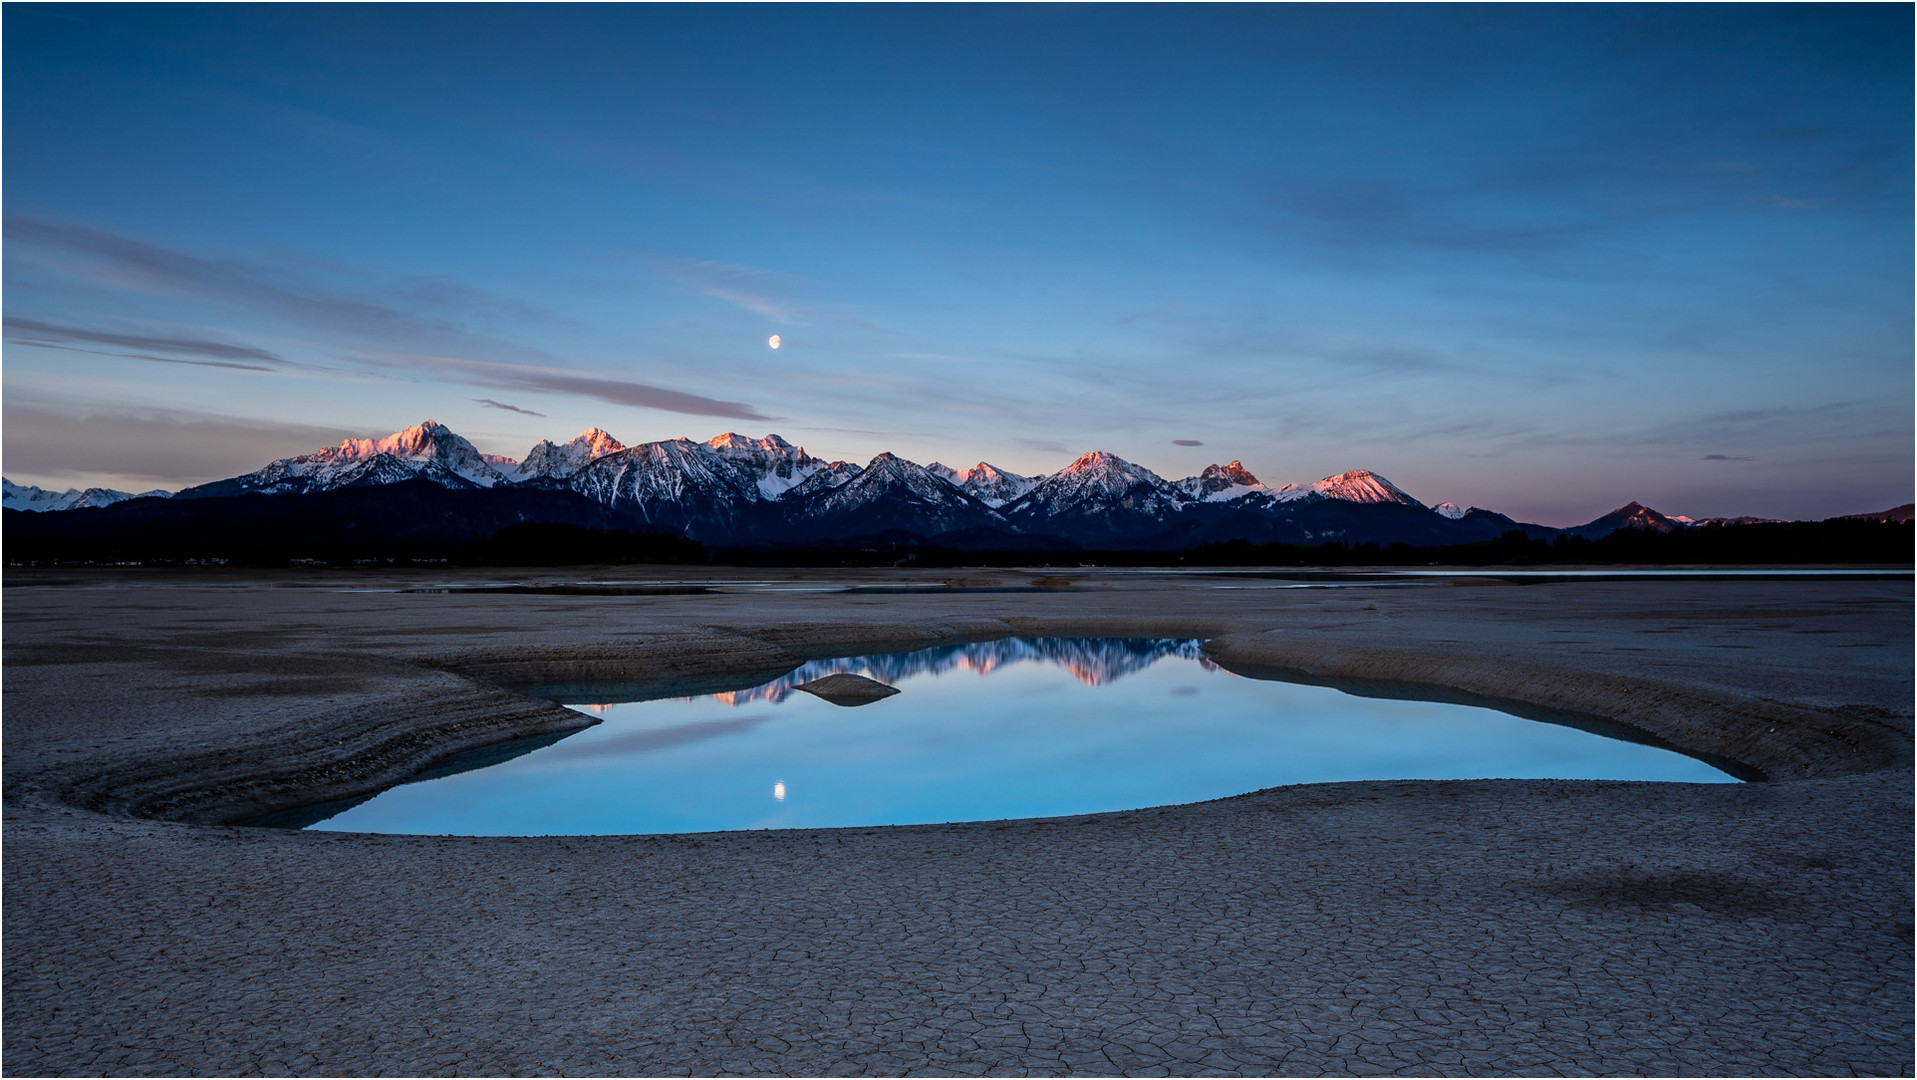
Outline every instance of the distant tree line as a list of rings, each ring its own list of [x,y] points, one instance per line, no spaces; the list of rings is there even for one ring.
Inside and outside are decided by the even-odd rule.
[[[231,527],[232,522],[204,523],[194,528],[151,528],[90,535],[82,528],[39,534],[32,515],[6,510],[5,554],[8,563],[280,566],[305,564],[382,565],[562,566],[600,564],[709,564],[804,567],[899,565],[920,567],[1115,566],[1267,567],[1832,564],[1908,566],[1913,562],[1914,524],[1861,520],[1711,525],[1665,533],[1626,529],[1596,540],[1564,535],[1539,539],[1517,529],[1485,542],[1445,546],[1331,542],[1315,545],[1230,541],[1181,550],[966,550],[898,537],[866,546],[712,549],[679,533],[589,526],[563,522],[522,522],[491,530],[444,528],[433,536],[405,537],[352,521],[319,537]]]
[[[467,541],[381,537],[318,539],[242,533],[211,535],[197,530],[93,537],[71,535],[39,536],[9,530],[4,552],[8,564],[286,567],[304,565],[353,566],[471,565],[478,566],[557,566],[599,564],[706,564],[710,559],[704,546],[677,533],[595,528],[566,523],[534,522],[515,524]]]
[[[974,551],[902,542],[858,548],[735,549],[716,552],[716,561],[737,565],[792,566],[864,566],[897,565],[942,568],[968,566],[1012,567],[1033,565],[1142,567],[1146,566],[1295,567],[1425,566],[1845,564],[1911,565],[1917,532],[1912,523],[1833,519],[1828,521],[1708,525],[1666,533],[1625,529],[1598,540],[1565,535],[1537,539],[1517,529],[1485,542],[1440,546],[1333,541],[1315,545],[1230,541],[1181,550],[1026,550]]]
[[[706,548],[699,542],[671,532],[608,530],[561,523],[524,523],[507,527],[487,537],[470,542],[459,554],[458,562],[473,565],[508,566],[552,566],[594,564],[704,564],[709,560]]]
[[[1515,529],[1487,542],[1436,547],[1332,543],[1316,546],[1232,542],[1201,547],[1185,554],[1183,561],[1195,565],[1349,565],[1581,565],[1912,564],[1917,534],[1912,524],[1836,519],[1819,522],[1788,522],[1733,525],[1712,524],[1665,533],[1636,529],[1621,530],[1596,540],[1562,534],[1545,540]]]

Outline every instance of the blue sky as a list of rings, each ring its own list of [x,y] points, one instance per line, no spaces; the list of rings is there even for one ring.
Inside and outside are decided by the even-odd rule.
[[[4,471],[16,482],[174,488],[432,417],[502,455],[599,425],[625,441],[776,431],[824,456],[862,461],[876,453],[1048,473],[1087,449],[1106,449],[1174,478],[1234,457],[1271,483],[1371,467],[1430,503],[1446,499],[1563,525],[1637,498],[1669,513],[1818,517],[1909,502],[1913,485],[1912,11],[1908,6],[1182,7],[6,5]]]

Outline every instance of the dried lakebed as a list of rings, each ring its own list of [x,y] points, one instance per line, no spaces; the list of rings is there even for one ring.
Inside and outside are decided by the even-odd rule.
[[[349,593],[366,575],[65,574],[71,585],[6,589],[5,1053],[16,1075],[232,1073],[1573,1073],[1906,1074],[1910,1069],[1910,601],[1908,583],[1857,581],[1601,582],[1253,592],[1185,588],[1179,577],[1139,575],[1047,593],[594,596]],[[1764,784],[1684,784],[1538,780],[1306,784],[1191,806],[1001,823],[639,837],[449,838],[302,832],[214,824],[304,800],[364,795],[458,749],[577,727],[578,713],[501,687],[573,680],[671,681],[682,695],[747,689],[807,661],[1001,637],[1120,634],[1208,638],[1217,661],[1242,674],[1359,681],[1375,693],[1417,687],[1610,719],[1765,771]],[[890,585],[911,576],[881,572],[830,583]]]

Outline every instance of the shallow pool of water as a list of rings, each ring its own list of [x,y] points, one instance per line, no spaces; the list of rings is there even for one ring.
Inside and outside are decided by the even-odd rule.
[[[1734,782],[1734,776],[1672,750],[1470,705],[1361,696],[1330,687],[1239,678],[1204,658],[1197,640],[1024,638],[813,663],[761,686],[724,694],[636,702],[596,699],[593,686],[550,687],[545,692],[604,721],[572,736],[499,748],[488,765],[395,787],[310,827],[365,832],[482,835],[609,834],[928,823],[1062,815],[1194,802],[1295,783],[1373,779],[1564,778]],[[800,684],[837,671],[866,674],[902,691],[872,704],[846,708],[794,689]]]

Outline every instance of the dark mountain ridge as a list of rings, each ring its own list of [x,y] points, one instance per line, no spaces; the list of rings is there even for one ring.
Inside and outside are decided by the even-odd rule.
[[[1235,461],[1174,482],[1107,452],[1089,452],[1049,477],[1019,477],[983,463],[965,472],[881,453],[865,466],[817,458],[775,434],[756,439],[729,432],[703,443],[678,438],[627,446],[595,427],[561,445],[541,441],[522,462],[484,455],[443,425],[428,421],[381,439],[355,439],[165,498],[134,498],[95,510],[46,510],[47,500],[27,500],[6,518],[14,552],[105,551],[212,554],[215,548],[275,551],[379,542],[399,550],[446,549],[515,524],[544,521],[587,529],[667,532],[727,549],[931,548],[1004,552],[1087,551],[1180,551],[1210,545],[1400,545],[1435,548],[1483,543],[1513,534],[1534,542],[1564,536],[1593,540],[1629,531],[1667,534],[1711,525],[1666,516],[1634,502],[1568,530],[1520,522],[1486,509],[1424,504],[1373,471],[1356,469],[1306,485],[1268,486]],[[1868,517],[1909,516],[1908,506]]]
[[[2,512],[8,561],[224,560],[249,564],[307,558],[335,561],[374,557],[449,558],[473,541],[522,523],[556,523],[606,531],[643,528],[644,524],[571,491],[451,488],[415,477],[391,484],[347,487],[304,495],[247,494],[186,499],[136,498],[108,506],[50,513]]]

